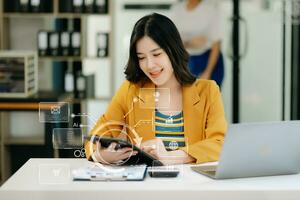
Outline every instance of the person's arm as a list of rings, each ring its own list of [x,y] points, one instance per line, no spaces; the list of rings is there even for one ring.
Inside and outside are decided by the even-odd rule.
[[[220,154],[224,140],[224,137],[227,130],[227,123],[226,121],[221,94],[219,88],[215,82],[210,81],[210,88],[208,94],[209,94],[207,107],[208,106],[208,110],[206,124],[204,132],[205,139],[197,142],[193,144],[186,147],[180,148],[192,157],[196,159],[196,163],[200,163],[216,161],[219,159]]]
[[[192,49],[198,49],[203,47],[207,42],[207,38],[205,36],[199,35],[197,36],[196,36],[189,40],[185,40],[183,41],[185,48]]]
[[[121,124],[125,122],[124,115],[126,112],[126,106],[124,102],[126,102],[126,96],[128,92],[130,83],[127,81],[125,81],[120,88],[116,93],[106,111],[105,114],[100,117],[96,124],[90,132],[89,135],[94,135],[112,137],[118,137],[122,131],[123,127]],[[85,150],[86,156],[88,160],[92,160],[92,159],[91,155],[97,151],[99,149],[96,144],[93,144],[93,143],[89,141],[85,141]],[[97,156],[97,153],[93,155]]]
[[[221,43],[222,42],[218,41],[214,43],[211,49],[211,51],[209,55],[208,63],[205,69],[201,75],[200,76],[201,79],[210,79],[213,71],[216,65],[219,58],[220,52]]]
[[[200,77],[202,79],[211,79],[212,72],[213,72],[215,68],[220,55],[221,47],[222,36],[221,25],[221,12],[219,8],[218,3],[216,3],[209,8],[211,8],[209,11],[211,16],[210,21],[210,25],[208,28],[207,33],[209,37],[208,40],[211,45],[212,43],[211,50],[208,60],[208,63]]]

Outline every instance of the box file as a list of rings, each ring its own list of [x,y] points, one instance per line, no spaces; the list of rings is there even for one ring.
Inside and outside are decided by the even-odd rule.
[[[97,13],[98,13],[102,14],[107,13],[108,7],[108,1],[106,0],[95,0],[95,8],[94,12]]]
[[[38,54],[41,56],[47,56],[48,54],[48,32],[44,31],[39,31],[38,34]]]
[[[60,0],[59,3],[59,12],[66,13],[72,13],[73,11],[73,0]]]
[[[19,6],[20,10],[18,11],[23,12],[29,12],[30,10],[29,11],[30,5],[30,1],[28,0],[19,0]]]
[[[61,32],[60,35],[60,39],[61,55],[64,56],[69,56],[71,54],[70,51],[70,33],[68,32]]]
[[[50,32],[49,35],[49,45],[50,49],[49,47],[50,50],[49,51],[51,56],[56,56],[60,55],[59,50],[59,33],[57,32]]]
[[[83,6],[84,8],[83,4],[83,0],[73,0],[73,12],[78,13],[82,13],[83,11]]]
[[[31,12],[41,12],[41,6],[40,8],[41,3],[40,0],[30,0],[30,4]]]
[[[80,32],[72,32],[71,37],[71,51],[73,56],[80,56],[81,39],[80,36],[81,38]]]
[[[84,8],[85,13],[93,13],[94,9],[94,0],[84,0],[84,6],[85,10]]]
[[[106,33],[98,33],[97,36],[97,56],[100,57],[107,57],[108,55],[108,34]]]

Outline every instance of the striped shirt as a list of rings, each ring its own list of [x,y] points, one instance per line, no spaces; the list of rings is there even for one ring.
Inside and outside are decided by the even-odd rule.
[[[178,147],[184,147],[185,145],[184,132],[184,127],[183,112],[173,116],[170,116],[163,114],[157,110],[155,112],[155,128],[156,138],[158,138],[162,140],[167,150],[169,151],[178,149]]]

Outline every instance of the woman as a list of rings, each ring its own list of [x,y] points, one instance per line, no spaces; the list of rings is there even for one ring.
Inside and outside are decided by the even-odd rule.
[[[218,160],[225,133],[227,126],[221,96],[218,87],[214,81],[204,80],[197,80],[189,71],[187,66],[189,58],[174,24],[170,19],[162,15],[154,13],[141,18],[135,25],[131,37],[129,58],[125,72],[127,80],[122,85],[113,98],[107,110],[91,131],[91,135],[107,135],[113,137],[120,137],[125,134],[132,142],[136,142],[144,150],[165,164],[200,163]],[[94,145],[91,153],[90,143],[86,143],[86,153],[88,159],[106,163],[116,163],[129,157],[132,153],[130,148],[114,150],[115,144],[113,144],[107,149]]]
[[[220,87],[221,87],[224,76],[224,66],[223,57],[221,51],[221,47],[220,14],[218,7],[212,0],[187,0],[177,4],[172,7],[172,19],[176,25],[182,37],[185,47],[190,55],[189,66],[191,73],[202,79],[210,79],[215,80]]]

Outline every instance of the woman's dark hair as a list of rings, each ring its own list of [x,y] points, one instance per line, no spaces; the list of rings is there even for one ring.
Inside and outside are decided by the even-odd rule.
[[[189,55],[185,49],[179,33],[176,27],[172,21],[164,15],[154,13],[143,17],[139,20],[136,23],[131,34],[129,58],[125,69],[126,79],[131,82],[137,83],[137,82],[149,80],[148,78],[140,68],[138,59],[136,51],[136,44],[139,40],[145,36],[149,37],[161,47],[167,54],[172,64],[175,76],[179,83],[183,85],[186,84],[192,84],[196,79],[190,72],[188,68],[188,63]]]

